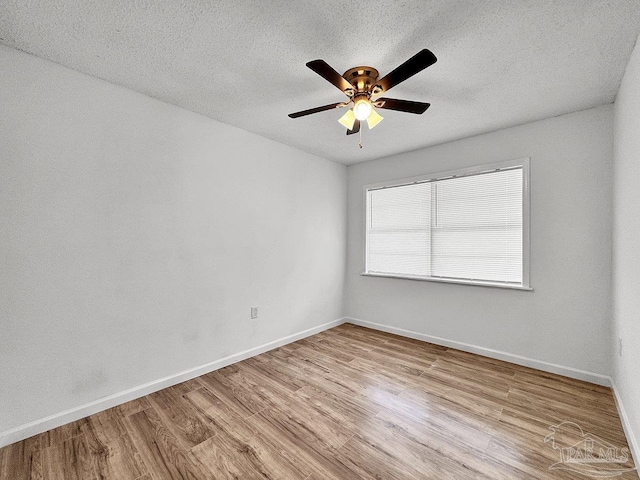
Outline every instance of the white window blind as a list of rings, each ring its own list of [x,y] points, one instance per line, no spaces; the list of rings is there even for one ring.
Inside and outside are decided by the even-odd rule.
[[[368,239],[369,269],[374,272],[397,273],[425,276],[431,274],[431,258],[430,254],[431,234],[431,183],[416,184],[372,191],[370,198],[370,226]]]
[[[470,283],[497,284],[507,286],[528,287],[528,280],[524,281],[524,192],[524,169],[522,164],[489,171],[481,171],[448,178],[429,179],[408,183],[371,188],[367,189],[367,216],[365,273]]]

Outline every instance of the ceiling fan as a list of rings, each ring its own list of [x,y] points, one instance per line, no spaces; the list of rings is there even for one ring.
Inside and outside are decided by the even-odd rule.
[[[347,136],[360,131],[361,122],[366,119],[369,129],[374,128],[383,118],[374,108],[387,109],[416,114],[422,114],[430,107],[429,103],[379,97],[395,86],[435,63],[437,59],[433,53],[427,49],[423,49],[411,58],[383,77],[379,79],[379,72],[374,68],[367,66],[362,66],[351,68],[341,75],[323,60],[318,59],[309,62],[305,65],[338,88],[348,97],[347,101],[334,103],[290,114],[289,117],[296,118],[336,108],[342,108],[354,104],[338,121],[347,128]]]

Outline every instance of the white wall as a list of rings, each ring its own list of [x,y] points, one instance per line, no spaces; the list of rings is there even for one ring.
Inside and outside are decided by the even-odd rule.
[[[613,107],[608,105],[353,166],[348,168],[348,233],[347,316],[353,318],[526,357],[536,360],[605,375],[610,374],[610,311]],[[367,184],[523,157],[531,157],[531,282],[534,292],[408,280],[360,276],[363,269],[364,223],[363,186]]]
[[[613,377],[626,412],[631,430],[627,432],[630,441],[635,443],[635,454],[640,453],[640,273],[640,45],[637,44],[627,67],[615,104],[614,169],[613,279],[613,304],[614,314],[613,337],[614,350]],[[622,356],[619,355],[618,338],[623,341]],[[635,458],[637,464],[639,459]]]
[[[342,317],[346,231],[346,168],[325,160],[0,45],[0,432],[97,399]],[[259,305],[259,319],[249,320],[251,305]]]

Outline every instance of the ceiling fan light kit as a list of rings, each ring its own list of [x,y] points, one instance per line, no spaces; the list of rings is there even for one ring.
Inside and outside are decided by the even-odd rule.
[[[338,88],[348,97],[347,101],[330,104],[290,114],[289,117],[295,118],[336,108],[341,108],[352,105],[342,117],[337,121],[347,129],[346,135],[360,132],[360,123],[366,119],[369,129],[373,128],[384,119],[375,108],[387,109],[416,114],[422,114],[430,107],[429,103],[378,97],[395,86],[435,63],[437,59],[434,54],[427,49],[423,49],[384,77],[379,79],[379,73],[374,67],[362,66],[351,68],[341,75],[323,60],[313,60],[305,65]]]

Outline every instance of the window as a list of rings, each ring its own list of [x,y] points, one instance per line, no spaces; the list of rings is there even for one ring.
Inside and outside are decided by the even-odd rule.
[[[384,276],[529,289],[529,158],[506,162],[365,187],[366,197],[366,226],[365,275]]]

